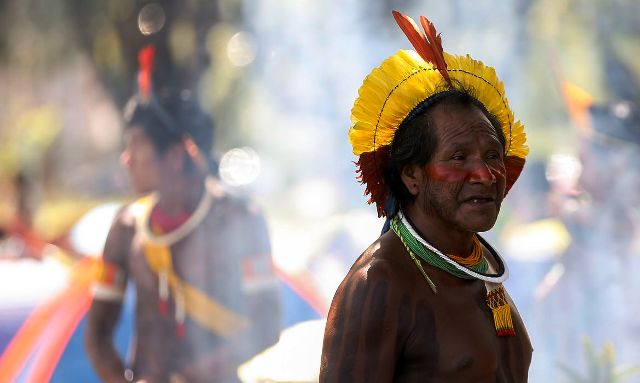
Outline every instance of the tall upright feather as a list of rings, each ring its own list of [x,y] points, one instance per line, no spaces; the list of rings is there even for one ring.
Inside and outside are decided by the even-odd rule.
[[[446,81],[451,85],[446,63],[444,59],[440,36],[436,34],[435,27],[425,18],[421,16],[421,22],[427,34],[426,36],[411,17],[405,15],[393,9],[392,13],[396,21],[401,29],[405,34],[417,52],[426,62],[430,62],[441,74]]]
[[[451,81],[447,70],[447,66],[446,62],[444,58],[442,44],[441,40],[441,36],[436,30],[434,24],[429,21],[424,15],[420,17],[421,24],[425,31],[427,39],[427,44],[434,57],[435,57],[436,65],[435,65],[438,69],[447,82],[451,85]]]
[[[151,96],[152,80],[153,67],[155,52],[155,47],[152,45],[147,45],[139,51],[138,58],[139,63],[138,86],[140,94],[145,102],[148,102]]]
[[[428,46],[426,37],[415,22],[408,16],[404,15],[394,9],[392,13],[397,23],[418,53],[425,61],[430,62],[435,66],[434,56],[432,56]]]

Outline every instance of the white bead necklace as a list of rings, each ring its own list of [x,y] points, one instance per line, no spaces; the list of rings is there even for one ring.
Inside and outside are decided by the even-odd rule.
[[[482,274],[461,265],[448,257],[418,234],[401,211],[398,214],[400,219],[409,232],[423,245],[439,257],[457,269],[474,278],[487,282],[495,283],[497,284],[502,283],[507,280],[509,273],[507,265],[495,249],[492,249],[497,261],[503,266],[503,272],[500,274]]]

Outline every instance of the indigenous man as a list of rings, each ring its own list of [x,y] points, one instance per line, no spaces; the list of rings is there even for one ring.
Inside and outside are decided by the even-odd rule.
[[[512,302],[500,284],[507,278],[507,267],[497,253],[476,233],[487,231],[494,225],[504,196],[521,172],[528,151],[521,122],[515,122],[504,93],[504,88],[493,69],[467,56],[456,56],[444,53],[434,27],[425,17],[420,18],[426,34],[420,31],[412,19],[394,11],[394,17],[417,51],[400,51],[386,60],[365,79],[352,111],[353,124],[349,136],[356,155],[361,179],[381,215],[387,217],[386,231],[356,261],[335,294],[327,320],[321,362],[320,382],[526,382],[532,349],[526,330]]]
[[[141,81],[139,94],[131,101],[127,116],[126,149],[122,156],[135,190],[140,193],[155,192],[123,208],[114,221],[104,249],[104,271],[96,287],[86,335],[88,353],[101,379],[106,382],[142,381],[147,382],[235,382],[237,364],[278,340],[280,324],[279,299],[271,262],[268,236],[263,218],[253,206],[225,192],[208,173],[203,153],[208,153],[212,144],[212,121],[186,92],[151,92],[149,82]],[[125,375],[125,366],[113,347],[112,335],[120,313],[122,300],[128,278],[134,282],[136,289],[136,341],[132,364]],[[152,54],[149,47],[141,56]]]

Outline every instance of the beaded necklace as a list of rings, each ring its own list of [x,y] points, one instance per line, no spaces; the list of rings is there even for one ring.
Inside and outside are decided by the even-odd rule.
[[[416,255],[430,265],[445,271],[454,276],[465,279],[479,279],[484,281],[487,289],[486,302],[493,314],[494,324],[498,336],[504,337],[515,336],[515,330],[513,324],[509,303],[504,289],[501,284],[508,277],[508,271],[505,264],[498,254],[486,242],[482,241],[493,254],[501,271],[496,274],[486,274],[490,267],[483,254],[480,237],[476,235],[474,239],[472,254],[466,258],[449,255],[445,255],[428,242],[417,233],[405,216],[400,212],[391,221],[390,227],[398,236],[408,252],[410,257],[416,265],[434,293],[438,294],[436,286],[426,273]]]
[[[479,279],[484,281],[498,284],[504,282],[508,277],[508,269],[505,263],[497,252],[479,236],[476,236],[480,242],[490,250],[498,264],[498,272],[495,274],[488,274],[486,268],[484,271],[462,265],[445,255],[422,237],[415,230],[402,212],[399,212],[395,218],[391,221],[396,220],[404,229],[399,236],[404,235],[407,242],[417,241],[421,246],[416,248],[423,247],[430,251],[424,254],[428,256],[424,261],[436,267],[440,268],[440,261],[443,261],[457,270],[472,278],[460,277],[467,279]],[[452,274],[458,276],[457,272]],[[449,272],[449,269],[442,269]]]
[[[412,235],[399,217],[395,217],[391,222],[391,226],[395,233],[400,237],[402,241],[409,250],[430,265],[445,271],[459,278],[466,279],[475,279],[475,277],[453,266],[437,255],[431,250],[423,245]],[[488,270],[488,263],[486,259],[482,254],[481,248],[477,238],[474,238],[474,254],[477,261],[467,265],[468,268],[477,272],[484,273]]]

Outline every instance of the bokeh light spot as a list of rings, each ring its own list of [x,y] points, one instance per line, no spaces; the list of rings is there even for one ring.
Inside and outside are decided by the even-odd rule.
[[[149,3],[143,7],[140,11],[138,15],[138,25],[140,32],[144,35],[150,35],[159,32],[163,27],[165,23],[166,19],[164,10],[160,4],[156,3]]]
[[[238,32],[230,38],[227,44],[227,55],[231,63],[235,66],[246,66],[254,61],[256,52],[256,46],[254,40],[250,34],[246,32]]]
[[[260,173],[261,163],[259,156],[254,150],[248,147],[231,149],[222,156],[220,163],[219,171],[222,181],[231,186],[240,186],[247,185],[255,181]]]

